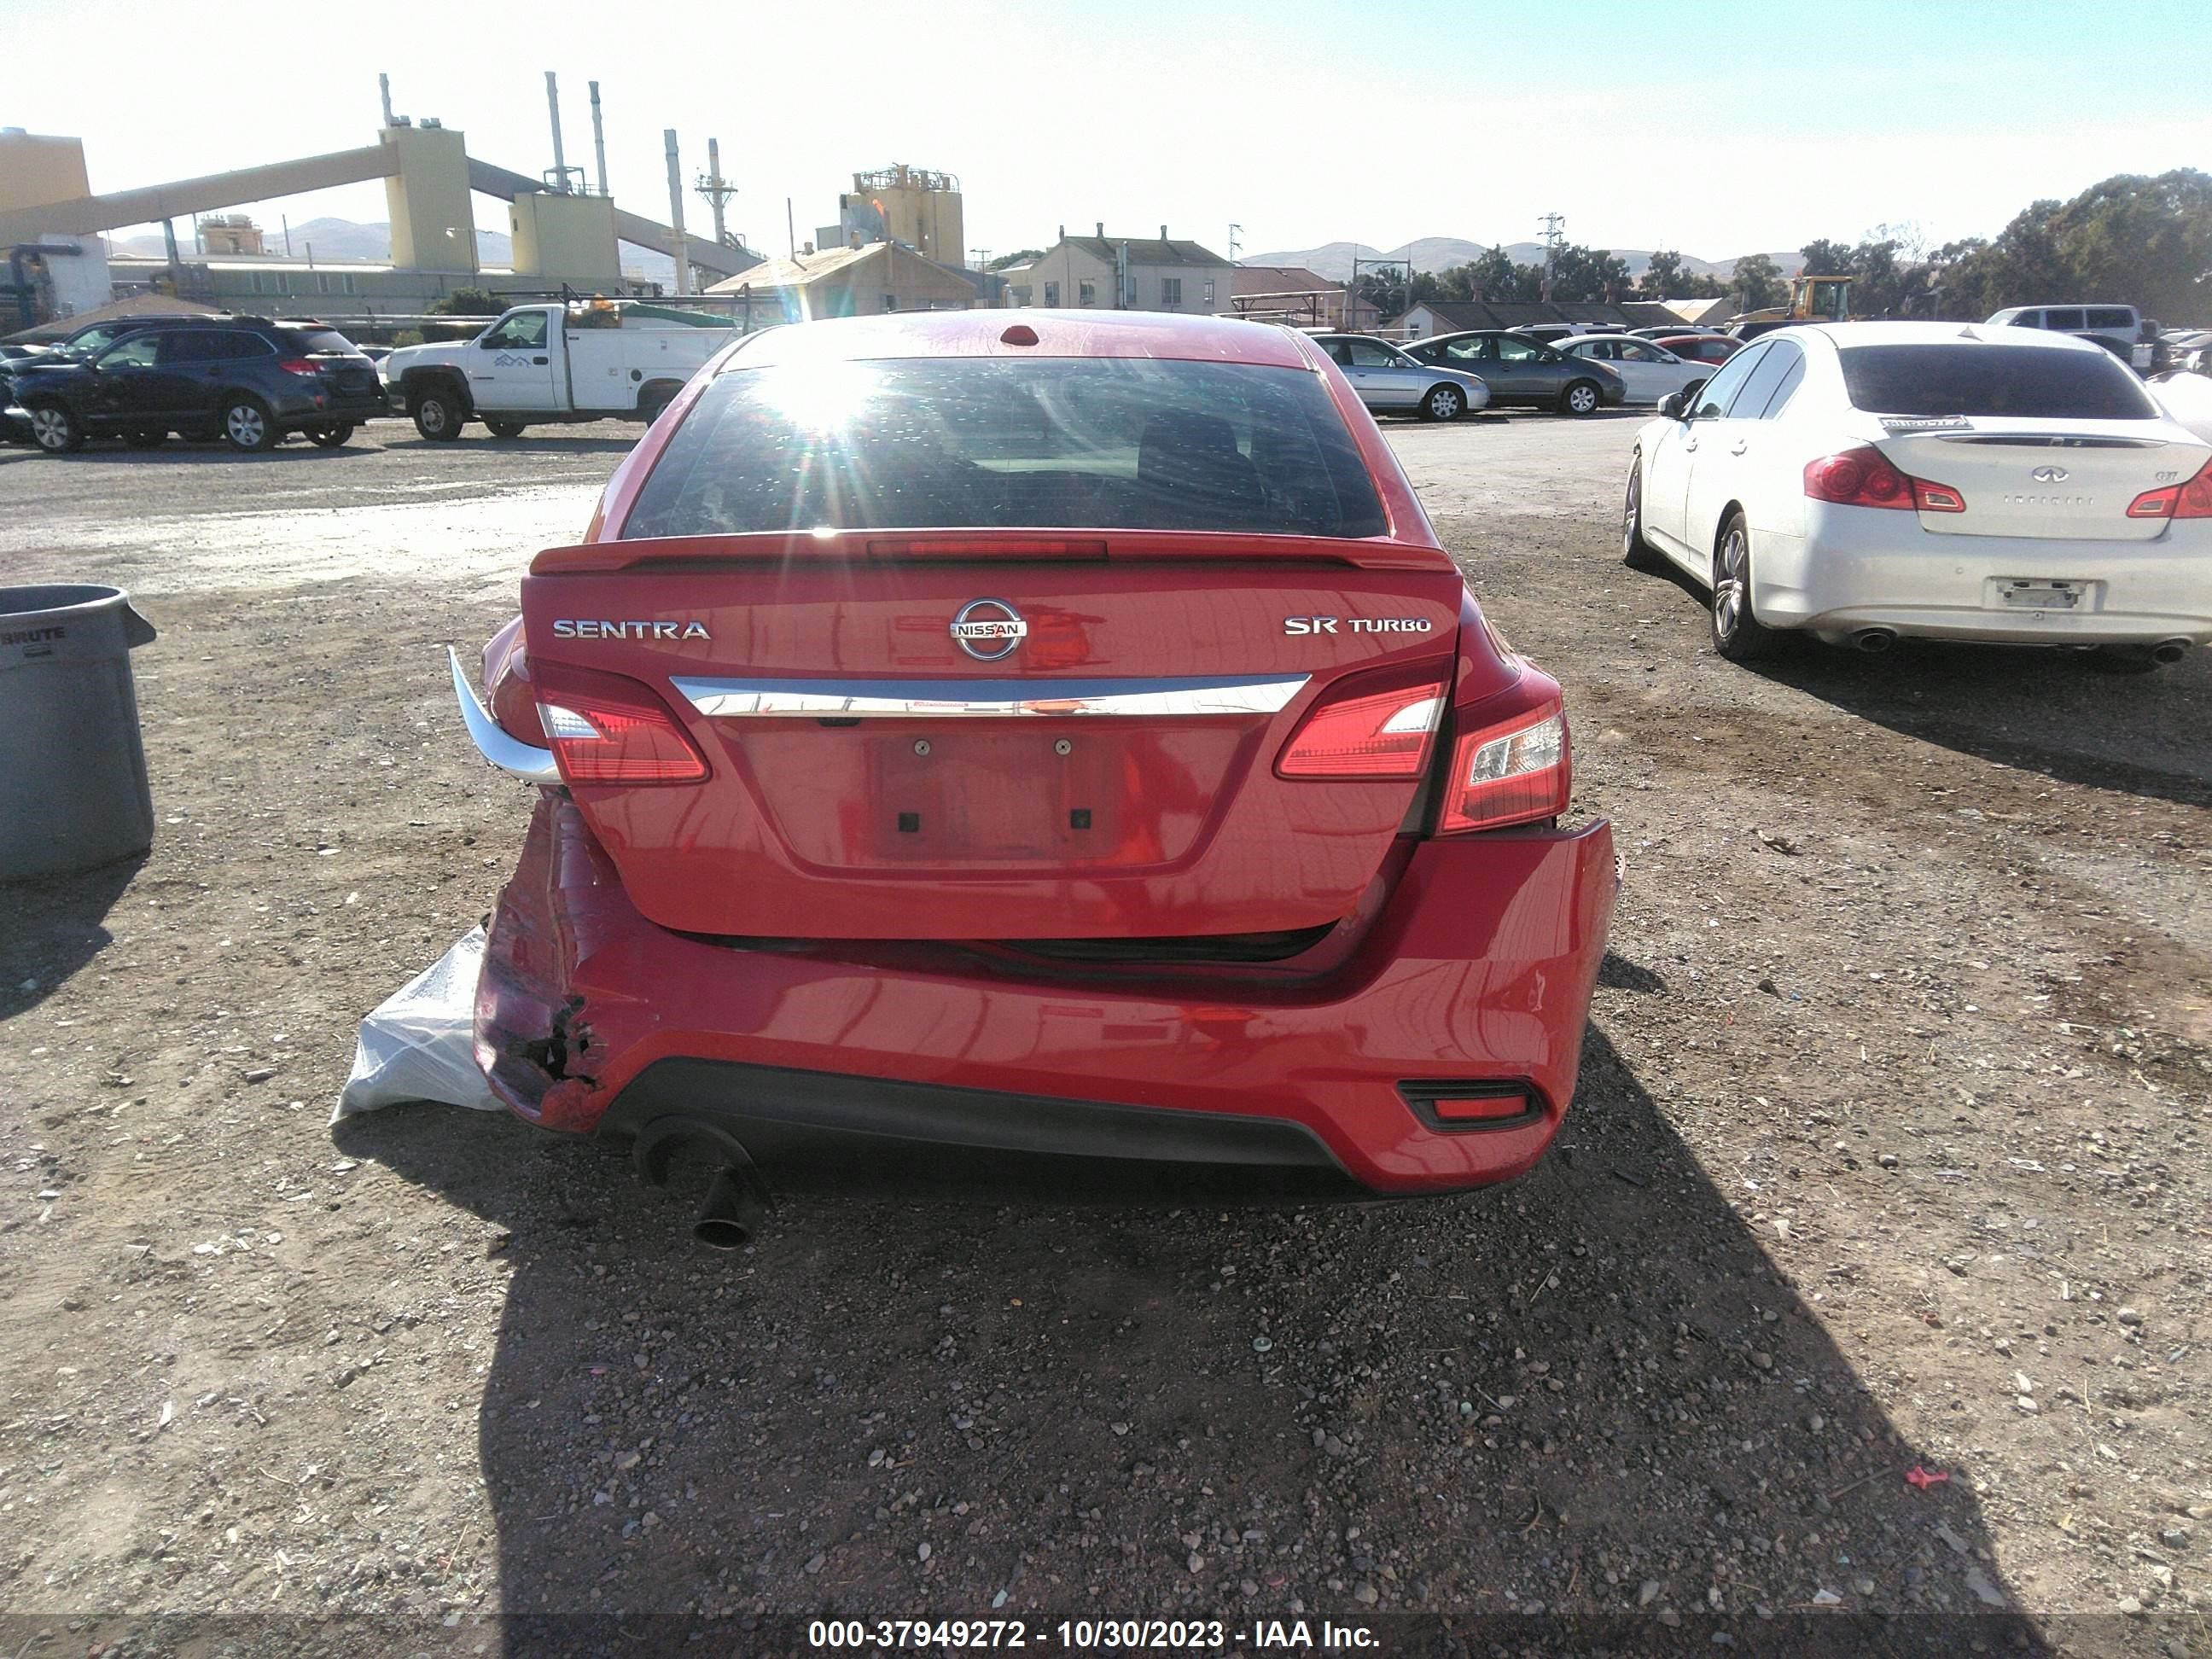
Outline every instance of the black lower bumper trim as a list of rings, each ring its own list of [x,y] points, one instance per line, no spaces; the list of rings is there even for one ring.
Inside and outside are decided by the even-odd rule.
[[[599,1133],[629,1141],[651,1123],[670,1117],[696,1121],[733,1136],[773,1188],[1009,1189],[1063,1197],[1298,1200],[1374,1196],[1351,1177],[1310,1128],[1284,1119],[1090,1102],[679,1057],[657,1061],[641,1072],[611,1104]]]

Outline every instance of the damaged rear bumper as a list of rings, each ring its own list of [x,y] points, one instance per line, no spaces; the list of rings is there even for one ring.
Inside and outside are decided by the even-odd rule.
[[[1508,1179],[1530,1168],[1554,1137],[1575,1085],[1580,1044],[1618,883],[1607,824],[1417,842],[1364,935],[1323,973],[1178,967],[1102,971],[1010,959],[1005,952],[945,944],[716,940],[670,932],[642,919],[573,804],[550,789],[541,794],[517,872],[501,893],[476,1004],[477,1056],[495,1091],[516,1114],[550,1130],[627,1139],[671,1116],[695,1121],[735,1141],[772,1183],[885,1170],[901,1180],[1068,1174],[1159,1193],[1218,1184],[1307,1196],[1449,1191]],[[1458,1085],[1526,1097],[1514,1115],[1468,1123],[1440,1122],[1432,1099]]]

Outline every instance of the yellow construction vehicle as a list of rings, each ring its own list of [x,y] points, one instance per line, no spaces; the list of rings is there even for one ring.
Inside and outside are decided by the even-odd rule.
[[[1788,279],[1789,298],[1786,305],[1765,307],[1730,318],[1731,325],[1748,323],[1779,323],[1819,321],[1844,321],[1850,319],[1849,293],[1855,278],[1850,276],[1807,274]]]

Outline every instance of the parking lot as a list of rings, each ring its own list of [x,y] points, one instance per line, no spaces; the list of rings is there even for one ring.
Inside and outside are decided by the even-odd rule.
[[[2212,1095],[2212,663],[2118,679],[2033,651],[1905,646],[1879,659],[1808,647],[1755,674],[1710,654],[1701,595],[1620,564],[1619,490],[1638,416],[1393,423],[1389,434],[1493,620],[1567,688],[1581,813],[1613,818],[1626,872],[1574,1109],[1556,1152],[1520,1184],[1459,1200],[1252,1212],[792,1201],[735,1257],[690,1243],[689,1196],[648,1191],[601,1148],[539,1138],[502,1115],[409,1106],[325,1127],[360,1016],[484,915],[515,858],[530,792],[485,768],[462,734],[443,664],[507,618],[528,554],[575,535],[635,429],[615,425],[434,447],[395,420],[336,450],[0,453],[0,557],[13,580],[105,580],[131,588],[162,637],[135,659],[161,837],[147,861],[14,894],[0,945],[4,1396],[0,1495],[10,1608],[406,1615],[416,1649],[482,1651],[495,1617],[591,1612],[633,1640],[643,1614],[1072,1617],[1601,1612],[1739,1632],[1815,1613],[2021,1613],[2051,1644],[2141,1652],[2189,1640],[2211,1504],[2204,1138]]]

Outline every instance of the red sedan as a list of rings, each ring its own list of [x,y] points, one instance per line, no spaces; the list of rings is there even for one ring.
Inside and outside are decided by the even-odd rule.
[[[1493,634],[1344,374],[1301,335],[1258,324],[1141,313],[975,312],[816,322],[742,338],[698,374],[614,475],[582,544],[540,553],[522,585],[522,614],[484,652],[487,709],[454,662],[464,714],[488,758],[543,785],[520,863],[498,903],[477,1000],[477,1057],[512,1109],[544,1128],[629,1140],[649,1177],[688,1143],[723,1166],[700,1237],[733,1242],[765,1192],[800,1181],[1044,1178],[1054,1187],[1310,1195],[1442,1193],[1516,1176],[1538,1160],[1566,1111],[1617,884],[1607,825],[1564,827],[1571,762],[1559,687]]]
[[[1654,343],[1680,357],[1717,366],[1724,362],[1744,345],[1744,341],[1723,335],[1701,333],[1657,337]]]

